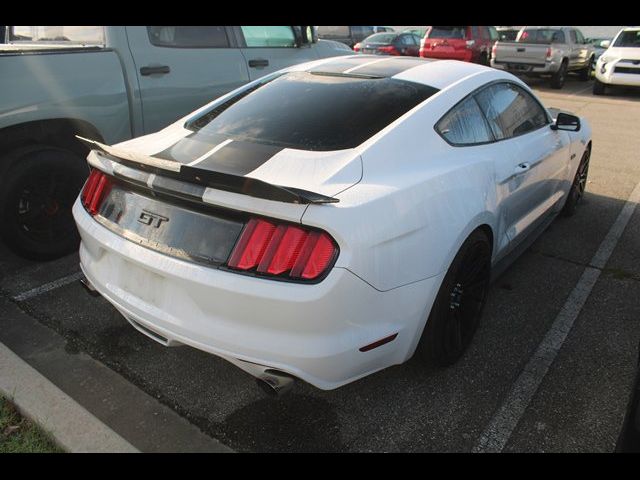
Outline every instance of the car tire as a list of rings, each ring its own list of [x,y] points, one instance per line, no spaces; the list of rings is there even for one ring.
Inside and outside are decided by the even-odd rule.
[[[551,87],[555,89],[560,89],[564,86],[566,78],[568,67],[566,60],[563,60],[561,65],[557,72],[552,75],[550,83]]]
[[[582,157],[573,181],[564,206],[562,212],[564,216],[569,217],[575,214],[577,206],[584,195],[587,181],[591,149],[587,148]]]
[[[440,366],[447,366],[453,364],[464,354],[470,343],[479,323],[488,294],[491,268],[491,244],[486,234],[481,230],[476,230],[467,239],[459,250],[445,276],[433,305],[421,338],[417,347],[418,356],[425,363]]]
[[[482,52],[480,55],[479,60],[479,64],[484,66],[488,66],[490,65],[489,58],[486,52]]]
[[[593,88],[593,94],[596,95],[604,95],[605,93],[605,89],[606,85],[605,84],[601,82],[596,78],[594,81]]]
[[[35,260],[48,260],[60,257],[78,249],[79,237],[71,211],[74,202],[78,195],[89,172],[87,165],[79,155],[71,151],[51,146],[40,145],[17,149],[7,154],[3,160],[5,166],[0,194],[0,213],[1,237],[9,248],[20,256]]]
[[[593,71],[594,61],[594,57],[591,57],[588,64],[586,68],[580,71],[580,75],[579,76],[580,80],[585,81],[586,81],[590,80],[592,71]]]

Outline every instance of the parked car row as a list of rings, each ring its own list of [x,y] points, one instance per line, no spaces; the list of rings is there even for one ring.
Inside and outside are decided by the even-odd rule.
[[[578,28],[565,26],[535,26],[513,27],[473,26],[431,26],[424,29],[408,29],[401,32],[376,33],[352,44],[355,53],[402,56],[419,56],[424,58],[451,59],[488,65],[519,75],[548,78],[552,88],[562,89],[569,74],[578,74],[581,80],[587,81],[595,77],[593,93],[597,95],[604,93],[607,85],[622,85],[635,86],[640,83],[637,52],[640,35],[638,27],[624,28],[613,40],[605,38],[586,38]],[[353,33],[358,27],[342,27]],[[340,27],[320,27],[326,29],[335,29]]]

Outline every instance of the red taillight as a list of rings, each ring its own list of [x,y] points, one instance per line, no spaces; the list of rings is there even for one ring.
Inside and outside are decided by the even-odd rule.
[[[102,201],[106,196],[108,194],[112,184],[111,179],[106,174],[94,168],[91,172],[89,177],[81,194],[81,200],[84,206],[92,216],[97,214]]]
[[[361,49],[361,45],[360,43],[356,43],[353,48],[353,49],[355,52],[359,52]]]
[[[298,226],[283,224],[276,224],[267,220],[251,218],[248,222],[231,254],[228,264],[229,268],[246,271],[254,271],[259,274],[277,276],[285,276],[294,279],[312,280],[321,276],[327,269],[337,253],[337,249],[334,242],[327,233],[308,229]]]
[[[551,47],[548,47],[547,50],[546,54],[546,58],[549,59],[552,57],[552,51]]]
[[[377,50],[384,53],[392,55],[400,55],[400,52],[393,46],[382,46],[377,48]]]

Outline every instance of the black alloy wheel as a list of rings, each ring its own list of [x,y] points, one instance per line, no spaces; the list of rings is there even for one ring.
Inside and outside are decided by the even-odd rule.
[[[551,78],[551,82],[550,83],[552,88],[556,89],[560,89],[564,86],[568,69],[568,65],[565,59],[562,63],[558,71],[553,74]]]
[[[491,245],[485,233],[476,229],[465,242],[456,256],[444,279],[433,306],[418,348],[419,353],[424,360],[442,366],[451,365],[461,357],[468,347],[478,326],[486,300],[490,285],[491,263]]]
[[[37,260],[48,260],[70,253],[78,248],[79,237],[71,211],[74,203],[88,174],[88,167],[80,156],[67,150],[44,146],[35,148],[30,147],[13,152],[11,156],[12,164],[4,174],[3,188],[0,194],[0,221],[2,225],[2,237],[6,244],[16,253],[24,257]]]
[[[587,183],[590,157],[591,150],[589,147],[584,153],[582,157],[575,176],[564,207],[563,208],[563,214],[566,216],[571,216],[575,213],[577,205],[583,197],[585,192]]]

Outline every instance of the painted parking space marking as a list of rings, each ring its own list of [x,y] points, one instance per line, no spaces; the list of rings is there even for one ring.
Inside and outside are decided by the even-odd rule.
[[[42,294],[61,287],[79,280],[82,278],[83,274],[80,270],[77,272],[40,286],[19,294],[12,297],[12,300],[20,302],[38,296]]]
[[[472,451],[477,452],[501,452],[507,443],[551,366],[590,294],[601,273],[633,214],[636,206],[640,201],[640,182],[635,187],[607,234],[558,314],[551,327],[521,373],[512,386],[502,404],[488,424]]]

